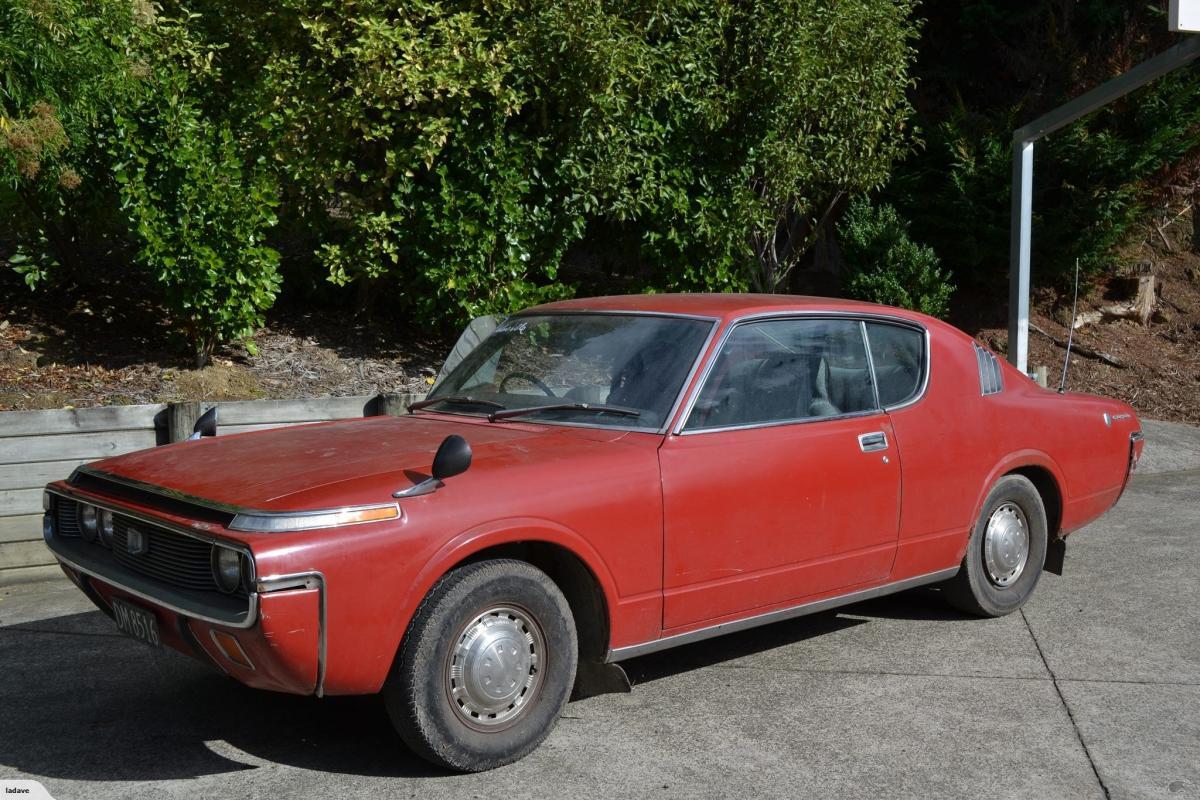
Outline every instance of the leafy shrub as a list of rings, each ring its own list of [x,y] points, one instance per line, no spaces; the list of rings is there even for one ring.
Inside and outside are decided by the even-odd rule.
[[[219,341],[248,338],[263,321],[261,312],[272,305],[279,287],[279,254],[264,241],[268,230],[276,224],[277,195],[272,176],[259,165],[249,164],[228,123],[210,120],[198,103],[196,85],[213,78],[212,52],[193,40],[179,20],[159,19],[149,42],[156,47],[156,66],[143,78],[144,90],[124,108],[115,111],[103,136],[121,203],[127,211],[137,261],[159,280],[165,299],[191,343],[197,368],[206,365]]]
[[[258,76],[235,90],[264,132],[259,143],[297,201],[283,208],[320,233],[316,253],[334,283],[356,282],[389,287],[394,306],[436,319],[460,319],[572,293],[559,271],[566,253],[592,232],[620,230],[636,244],[645,288],[720,290],[777,286],[808,247],[827,210],[842,193],[878,186],[906,145],[907,71],[915,29],[909,0],[761,0],[737,5],[681,0],[665,8],[640,0],[579,0],[531,5],[516,1],[444,3],[424,0],[403,4],[369,0],[348,6],[335,0],[294,0],[221,14],[224,2],[199,4],[211,39],[229,43],[226,74]],[[602,236],[585,244],[593,249],[616,249]]]
[[[0,207],[14,210],[17,252],[8,259],[32,287],[60,276],[89,282],[98,271],[97,252],[148,272],[158,283],[163,300],[191,342],[199,366],[207,362],[217,341],[249,335],[278,291],[277,253],[265,243],[265,234],[275,222],[274,177],[246,159],[245,147],[233,137],[229,123],[214,119],[199,103],[203,84],[214,79],[213,50],[194,40],[186,27],[191,18],[176,20],[160,17],[149,3],[124,0],[63,0],[53,3],[13,0],[0,13],[0,61],[14,66],[5,76],[14,90],[0,97],[0,130],[3,134]]]
[[[908,233],[908,225],[891,205],[872,206],[866,199],[860,197],[853,200],[838,227],[839,239],[842,247],[844,288],[848,295],[857,299],[917,310],[933,316],[945,317],[949,310],[949,301],[954,289],[948,272],[940,267],[940,261],[933,249],[913,242]]]
[[[24,220],[15,238],[28,281],[96,274],[95,257],[148,271],[202,361],[219,339],[245,335],[280,289],[278,247],[318,265],[333,285],[351,285],[426,324],[449,323],[569,295],[576,290],[562,269],[570,251],[621,252],[612,269],[636,275],[636,289],[780,288],[844,195],[878,187],[907,148],[914,0],[749,0],[739,3],[572,0],[532,4],[519,0],[359,0],[281,0],[271,3],[163,0],[9,0],[0,11],[0,57],[18,90],[0,97],[3,118],[43,126],[37,159],[5,153],[0,212],[18,207]],[[43,100],[54,116],[34,110]]]

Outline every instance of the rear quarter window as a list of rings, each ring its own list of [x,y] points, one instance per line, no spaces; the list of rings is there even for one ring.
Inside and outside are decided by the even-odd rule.
[[[886,407],[902,404],[914,398],[920,391],[926,367],[925,338],[923,332],[907,326],[869,321],[866,325],[870,352],[874,368],[880,405]]]

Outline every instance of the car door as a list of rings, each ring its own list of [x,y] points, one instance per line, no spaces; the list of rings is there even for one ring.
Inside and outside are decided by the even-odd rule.
[[[806,598],[881,581],[887,577],[895,555],[900,503],[900,463],[894,455],[890,423],[880,407],[866,352],[863,324],[858,320],[802,317],[742,322],[732,328],[710,366],[688,416],[659,450],[664,497],[664,630],[797,603]]]

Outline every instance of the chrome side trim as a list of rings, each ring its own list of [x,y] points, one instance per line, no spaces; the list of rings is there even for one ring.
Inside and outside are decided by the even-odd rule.
[[[854,603],[941,581],[950,578],[959,571],[959,567],[955,567],[899,581],[807,603],[746,618],[723,623],[634,645],[608,650],[605,659],[606,664],[656,652],[678,646],[705,640],[729,633],[745,630]]]
[[[123,592],[187,618],[225,627],[240,629],[247,629],[254,626],[258,619],[258,593],[249,593],[247,612],[243,621],[239,622],[216,618],[198,612],[194,609],[188,609],[172,604],[152,595],[132,588],[109,576],[102,575],[79,564],[51,548],[52,553],[58,561],[78,572],[115,587]]]
[[[267,593],[297,589],[317,589],[319,593],[318,628],[318,656],[316,685],[314,694],[319,698],[324,696],[324,685],[326,670],[327,648],[327,596],[325,575],[318,571],[270,576],[258,580],[256,587],[259,593]]]
[[[679,436],[695,436],[714,433],[753,429],[812,424],[823,422],[880,416],[885,412],[878,408],[864,411],[854,412],[832,416],[807,417],[803,418],[751,423],[710,428],[680,431]]]
[[[725,431],[836,420],[898,410],[919,402],[924,396],[928,387],[931,370],[931,342],[929,330],[918,322],[875,312],[815,310],[773,310],[734,318],[725,329],[720,341],[707,361],[701,378],[687,398],[685,409],[670,432],[674,435],[698,435]],[[901,403],[886,407],[833,416],[807,418],[685,431],[686,424],[718,358],[734,329],[742,324],[796,318],[814,318],[851,319],[864,323],[868,321],[885,323],[920,331],[924,337],[923,377],[918,393]],[[872,363],[872,380],[874,385],[874,369],[869,350],[869,341],[864,340],[864,345],[867,349],[868,363]]]

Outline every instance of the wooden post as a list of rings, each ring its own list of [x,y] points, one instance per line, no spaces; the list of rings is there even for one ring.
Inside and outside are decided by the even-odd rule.
[[[202,413],[202,405],[200,401],[169,402],[167,409],[167,421],[168,441],[172,443],[186,440],[192,433],[196,422]]]
[[[378,394],[375,404],[374,415],[380,415],[399,416],[407,413],[407,406],[411,399],[408,394],[388,393]]]
[[[1047,366],[1043,365],[1037,365],[1035,368],[1035,379],[1038,385],[1044,388],[1048,388],[1048,377],[1049,371]]]

